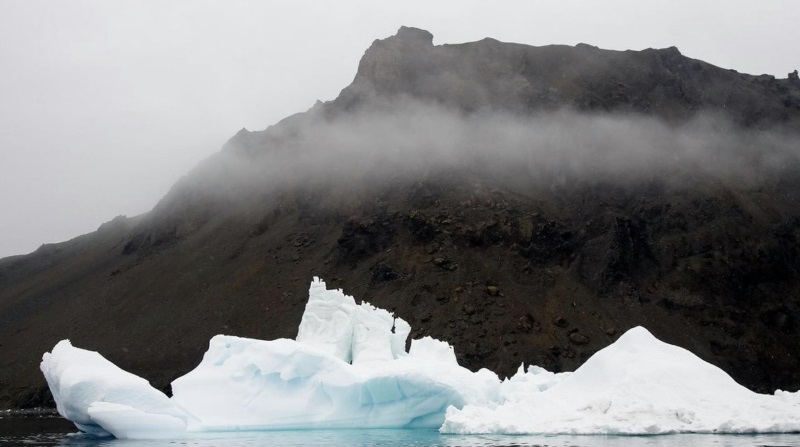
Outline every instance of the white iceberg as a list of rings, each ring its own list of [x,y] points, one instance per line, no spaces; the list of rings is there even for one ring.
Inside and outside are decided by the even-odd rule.
[[[396,359],[368,361],[350,364],[316,348],[293,340],[260,341],[227,336],[216,336],[200,365],[193,371],[173,382],[174,401],[202,422],[193,430],[214,431],[242,430],[330,428],[408,428],[417,427],[438,428],[442,424],[445,411],[449,406],[462,406],[467,403],[485,404],[495,399],[500,383],[496,375],[486,370],[475,374],[453,363],[437,361],[411,354]]]
[[[576,371],[542,391],[521,393],[516,398],[497,405],[466,405],[463,409],[449,408],[440,431],[444,433],[567,434],[627,434],[632,435],[678,433],[743,433],[800,432],[800,393],[777,392],[773,395],[757,394],[738,384],[722,370],[704,361],[685,349],[659,341],[644,328],[636,327],[626,332],[612,345],[598,352]]]
[[[310,287],[309,300],[295,340],[283,339],[265,341],[219,335],[212,338],[209,349],[198,367],[172,383],[173,395],[171,399],[153,388],[144,380],[120,369],[96,353],[72,347],[68,341],[63,341],[43,357],[41,368],[56,399],[59,413],[84,431],[97,434],[109,433],[119,438],[177,437],[186,432],[326,428],[439,428],[447,408],[473,404],[487,404],[498,400],[501,383],[497,375],[488,370],[472,372],[458,365],[452,347],[448,344],[428,337],[411,341],[410,352],[404,350],[410,327],[406,322],[366,303],[359,304],[340,290],[327,290],[324,282],[315,278]]]
[[[53,348],[52,352],[44,354],[41,367],[57,406],[59,414],[71,421],[83,432],[102,436],[112,434],[118,437],[158,438],[173,437],[185,432],[191,417],[164,394],[152,387],[146,380],[122,370],[97,353],[73,347],[68,340],[62,340]]]
[[[220,335],[213,337],[204,358],[194,370],[172,382],[172,399],[150,386],[146,380],[121,370],[97,353],[76,348],[65,339],[43,356],[41,367],[55,399],[59,413],[87,433],[125,438],[178,438],[190,433],[253,430],[335,428],[438,428],[445,433],[519,433],[644,434],[684,432],[800,432],[800,393],[777,392],[774,396],[756,394],[737,384],[727,374],[683,349],[659,341],[643,328],[633,328],[610,346],[596,354],[574,373],[552,373],[536,366],[521,367],[516,375],[501,382],[495,373],[484,369],[474,373],[458,365],[452,345],[429,337],[411,341],[408,353],[405,345],[411,328],[405,321],[367,303],[358,304],[340,290],[330,290],[316,277],[310,286],[309,299],[295,340],[283,339],[265,341]]]

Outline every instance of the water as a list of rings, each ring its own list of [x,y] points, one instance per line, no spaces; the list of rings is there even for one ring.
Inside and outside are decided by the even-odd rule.
[[[268,446],[314,447],[333,446],[351,447],[360,446],[397,446],[486,447],[490,446],[549,447],[709,447],[742,447],[746,446],[783,447],[800,447],[800,434],[774,435],[671,435],[626,437],[620,436],[515,436],[491,435],[442,435],[434,430],[345,430],[287,431],[205,434],[178,440],[138,441],[93,438],[78,433],[71,423],[55,415],[49,414],[0,414],[0,446],[58,446],[81,447],[245,447]]]

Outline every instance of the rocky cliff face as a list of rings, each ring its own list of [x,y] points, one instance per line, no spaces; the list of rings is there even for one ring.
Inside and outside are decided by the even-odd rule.
[[[149,214],[133,219],[118,218],[90,234],[0,262],[0,402],[7,407],[46,404],[47,390],[37,368],[40,355],[61,339],[105,353],[111,360],[162,387],[197,364],[210,337],[218,333],[261,338],[294,337],[313,275],[410,321],[416,336],[430,335],[453,342],[461,364],[511,374],[522,361],[557,370],[574,368],[631,326],[643,325],[663,340],[686,347],[755,390],[800,389],[800,252],[800,207],[796,134],[800,120],[800,84],[795,76],[785,80],[741,74],[682,56],[677,49],[614,52],[585,45],[532,47],[487,39],[474,43],[434,46],[427,31],[403,28],[395,36],[375,42],[364,55],[353,83],[336,98],[260,132],[239,131],[223,150],[183,178]]]
[[[610,51],[584,44],[573,47],[557,45],[538,47],[505,43],[489,38],[474,43],[434,46],[430,32],[403,27],[396,36],[374,42],[361,60],[355,80],[335,102],[345,107],[365,101],[373,94],[388,96],[403,94],[472,110],[485,107],[527,114],[564,108],[593,112],[641,113],[673,120],[683,120],[700,113],[718,113],[727,115],[742,126],[761,126],[779,123],[797,127],[800,104],[800,84],[794,76],[781,80],[768,75],[754,76],[723,69],[682,55],[676,47],[638,51]]]

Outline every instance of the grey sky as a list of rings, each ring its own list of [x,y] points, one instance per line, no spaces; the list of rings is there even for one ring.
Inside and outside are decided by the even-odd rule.
[[[755,74],[768,73],[782,78],[800,65],[800,46],[796,45],[800,3],[794,0],[774,1],[526,1],[512,2],[444,1],[362,2],[296,1],[269,2],[141,1],[137,2],[0,0],[0,257],[32,251],[43,243],[62,241],[93,230],[118,214],[135,215],[149,210],[179,177],[216,150],[241,127],[260,130],[288,115],[311,107],[316,99],[331,100],[353,79],[359,58],[374,39],[393,35],[402,24],[431,30],[436,44],[479,40],[484,37],[536,45],[589,43],[603,48],[618,49],[677,46],[683,54],[724,67]]]

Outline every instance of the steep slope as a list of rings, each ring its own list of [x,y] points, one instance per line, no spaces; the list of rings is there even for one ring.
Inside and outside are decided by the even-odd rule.
[[[676,49],[614,52],[583,45],[535,47],[485,40],[468,44],[433,46],[428,32],[403,27],[396,36],[375,42],[362,59],[355,80],[335,99],[259,132],[239,131],[220,153],[202,163],[176,185],[149,214],[132,219],[117,218],[94,233],[0,262],[0,405],[29,406],[48,402],[47,390],[36,368],[42,354],[61,339],[102,353],[113,362],[162,388],[197,364],[211,336],[219,333],[269,339],[294,336],[312,275],[410,321],[416,333],[452,341],[461,364],[512,374],[522,361],[557,370],[575,368],[625,329],[642,324],[662,340],[687,348],[757,391],[800,388],[800,277],[797,131],[800,127],[800,83],[795,75],[786,80],[740,74],[684,57]]]

